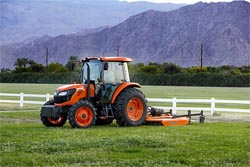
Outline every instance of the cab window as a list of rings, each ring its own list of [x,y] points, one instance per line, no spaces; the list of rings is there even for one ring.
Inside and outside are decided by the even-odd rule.
[[[87,64],[89,65],[90,69],[90,80],[96,81],[101,78],[102,64],[103,63],[98,60],[90,60],[90,61],[85,63],[83,66],[83,83],[85,83],[87,79]]]

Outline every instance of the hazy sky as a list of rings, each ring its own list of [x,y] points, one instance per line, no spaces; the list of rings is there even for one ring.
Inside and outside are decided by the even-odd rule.
[[[130,2],[139,1],[147,1],[159,3],[163,2],[178,3],[182,3],[193,4],[201,1],[204,2],[209,2],[207,3],[212,2],[230,2],[234,0],[119,0],[122,1],[126,1]],[[245,0],[249,2],[250,2],[250,0]]]

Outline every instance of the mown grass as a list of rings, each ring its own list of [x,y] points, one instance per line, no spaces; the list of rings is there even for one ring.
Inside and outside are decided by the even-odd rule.
[[[53,94],[54,90],[61,85],[59,84],[34,84],[10,83],[0,83],[0,92],[3,93],[18,93],[22,92],[28,94],[44,94],[48,93]]]
[[[47,128],[42,125],[39,116],[39,111],[40,105],[29,105],[25,104],[23,108],[19,108],[19,104],[6,104],[0,103],[0,111],[15,111],[13,112],[0,112],[0,166],[12,167],[17,166],[23,167],[30,166],[56,166],[61,167],[70,166],[74,167],[83,166],[105,166],[109,167],[116,166],[122,167],[133,166],[143,167],[150,166],[215,166],[237,166],[247,167],[250,163],[250,125],[249,121],[243,122],[206,122],[203,124],[194,123],[190,125],[178,127],[147,126],[133,127],[118,127],[116,123],[106,126],[95,126],[89,129],[72,129],[68,123],[63,127],[59,128]],[[165,87],[143,86],[142,90],[147,97],[172,98],[208,98],[249,100],[249,88],[219,88],[197,87]],[[26,93],[37,94],[53,93],[54,89],[60,85],[34,84],[0,84],[0,93],[18,93],[22,92]]]
[[[1,127],[0,131],[1,137],[0,150],[0,166],[74,166],[122,166],[136,166],[140,167],[151,166],[235,166],[248,166],[250,163],[250,134],[250,123],[211,123],[199,124],[195,123],[191,125],[176,127],[148,126],[132,127],[119,127],[114,123],[108,126],[95,126],[89,129],[71,129],[68,123],[63,128],[47,128],[42,125],[39,120],[39,114],[36,112],[17,112],[13,113],[1,113]]]

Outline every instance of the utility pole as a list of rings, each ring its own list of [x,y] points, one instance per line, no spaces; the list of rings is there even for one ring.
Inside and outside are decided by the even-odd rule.
[[[201,43],[200,52],[200,68],[202,72],[203,62],[203,45]]]
[[[48,69],[48,48],[46,48],[46,69]]]
[[[119,57],[120,49],[119,45],[118,47],[117,45],[117,57]]]

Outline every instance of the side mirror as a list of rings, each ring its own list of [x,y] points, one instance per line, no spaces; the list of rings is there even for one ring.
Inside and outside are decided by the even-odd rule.
[[[108,63],[106,61],[104,64],[104,70],[108,70]]]

